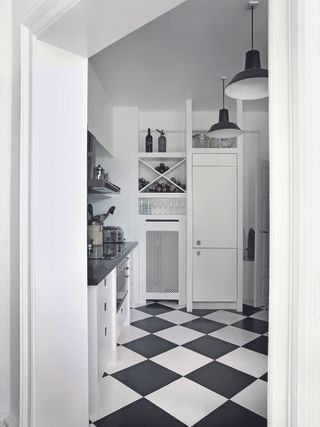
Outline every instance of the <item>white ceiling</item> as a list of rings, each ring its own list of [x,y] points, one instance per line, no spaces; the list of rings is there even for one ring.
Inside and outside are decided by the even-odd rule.
[[[250,13],[247,0],[188,0],[179,6],[140,28],[93,56],[90,60],[114,105],[138,105],[143,109],[151,109],[176,108],[182,105],[187,98],[192,98],[196,109],[203,110],[219,109],[221,105],[221,84],[218,76],[225,75],[231,77],[244,68],[245,52],[250,49]],[[262,66],[267,68],[267,0],[261,0],[255,12],[255,47],[261,51]],[[267,110],[267,100],[246,103],[245,109]],[[226,99],[227,106],[234,108],[234,100]]]
[[[41,33],[39,38],[42,40],[85,57],[90,57],[96,53],[140,27],[187,0],[73,0],[69,0],[71,7]],[[36,0],[22,0],[31,2]]]

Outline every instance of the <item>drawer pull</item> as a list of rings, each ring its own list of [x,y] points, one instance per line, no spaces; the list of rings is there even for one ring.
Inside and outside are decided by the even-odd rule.
[[[199,246],[201,245],[201,241],[199,240],[197,240],[197,244],[196,242],[197,246]]]
[[[105,301],[104,306],[104,311],[108,310],[107,309],[107,303]]]
[[[200,256],[201,254],[201,252],[199,251],[197,251],[197,256]]]
[[[107,336],[107,327],[105,327],[105,331],[103,332],[105,332],[105,336]]]

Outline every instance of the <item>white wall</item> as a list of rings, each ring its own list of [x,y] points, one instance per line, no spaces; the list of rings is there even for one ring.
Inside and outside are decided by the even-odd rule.
[[[126,239],[130,241],[138,239],[137,221],[138,205],[137,197],[138,155],[138,137],[139,115],[138,107],[115,107],[113,111],[113,124],[114,158],[101,157],[97,159],[110,175],[110,180],[121,187],[121,191],[120,195],[116,195],[109,199],[102,196],[90,196],[89,201],[93,203],[94,210],[94,214],[104,213],[108,210],[110,206],[114,205],[116,209],[113,216],[109,216],[104,225],[116,225],[121,226],[124,230]]]
[[[0,138],[1,142],[0,147],[0,158],[3,159],[0,171],[1,192],[0,205],[1,218],[0,229],[0,269],[1,273],[0,290],[1,295],[0,302],[0,341],[1,345],[0,364],[0,421],[9,413],[10,399],[10,169],[11,112],[11,78],[12,56],[12,28],[11,5],[10,0],[5,0],[0,3],[0,105]],[[2,34],[6,34],[5,38]]]
[[[38,42],[35,72],[35,97],[34,101],[32,159],[33,169],[32,184],[33,204],[32,231],[34,291],[33,297],[34,335],[35,344],[33,349],[34,411],[34,427],[55,427],[59,425],[83,427],[88,426],[88,368],[87,303],[86,196],[87,132],[86,126],[87,112],[87,60],[83,58],[42,42]]]
[[[112,101],[106,92],[101,83],[97,75],[89,60],[88,67],[88,129],[96,138],[103,147],[111,154],[113,154],[113,112]]]

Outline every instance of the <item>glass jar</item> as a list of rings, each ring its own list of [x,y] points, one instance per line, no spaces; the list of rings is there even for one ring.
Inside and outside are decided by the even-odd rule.
[[[220,147],[223,148],[229,148],[233,147],[233,146],[235,142],[235,138],[221,138],[220,141]]]
[[[208,148],[210,138],[205,134],[204,133],[201,133],[193,135],[193,148]]]

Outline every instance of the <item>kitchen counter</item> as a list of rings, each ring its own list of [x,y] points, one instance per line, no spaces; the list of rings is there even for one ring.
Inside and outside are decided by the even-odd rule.
[[[114,258],[110,260],[104,260],[88,259],[88,286],[97,286],[113,269],[117,267],[122,260],[138,245],[138,242],[125,242],[125,246],[123,251],[118,255]]]

